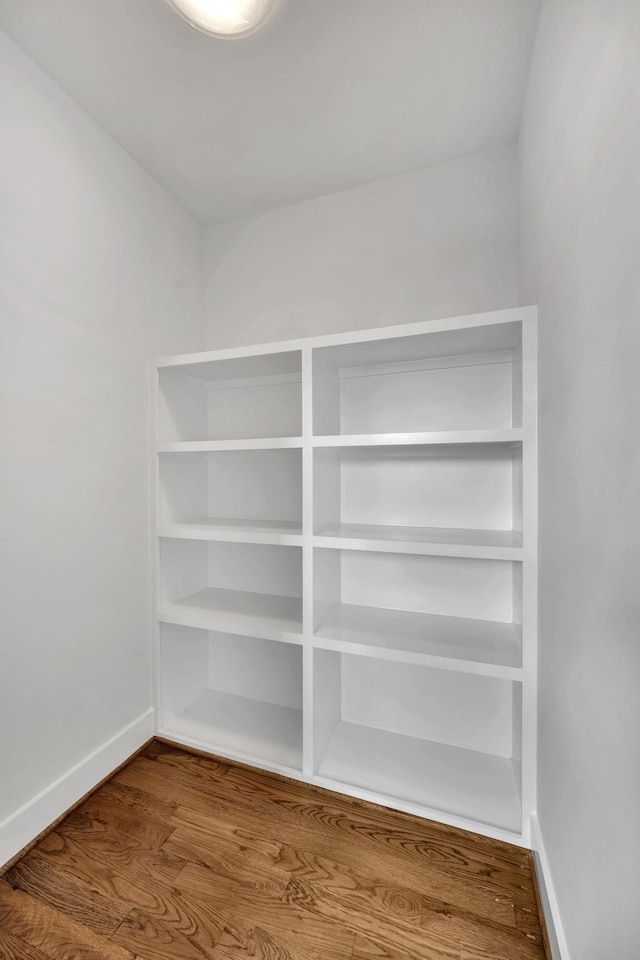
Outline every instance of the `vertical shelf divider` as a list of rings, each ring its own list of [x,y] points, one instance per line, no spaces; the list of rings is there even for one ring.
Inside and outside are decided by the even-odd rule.
[[[160,522],[160,469],[158,449],[160,442],[159,412],[161,399],[160,394],[160,375],[158,365],[151,362],[148,374],[150,442],[148,448],[148,478],[151,509],[148,513],[149,533],[149,561],[150,577],[149,602],[151,622],[150,634],[151,646],[151,698],[154,711],[154,727],[156,731],[161,727],[163,718],[162,707],[162,681],[160,635],[160,626],[157,616],[160,600],[160,580],[161,576],[160,557],[160,544],[157,534]]]
[[[313,574],[313,544],[314,522],[313,499],[313,357],[311,347],[303,347],[302,352],[302,468],[303,509],[302,513],[303,547],[302,552],[303,574],[303,775],[311,780],[314,773],[313,742],[314,716],[313,703],[313,643],[314,621]]]
[[[537,650],[538,592],[538,469],[537,446],[537,330],[535,310],[527,310],[522,319],[522,424],[524,433],[522,463],[522,504],[523,542],[525,546],[522,577],[523,620],[522,751],[522,808],[523,814],[522,835],[524,843],[530,846],[531,815],[536,809],[537,784]]]

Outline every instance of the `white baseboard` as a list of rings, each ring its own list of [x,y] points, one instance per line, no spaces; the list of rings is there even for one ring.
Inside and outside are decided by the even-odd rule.
[[[94,751],[0,824],[0,867],[8,862],[75,804],[154,735],[154,709],[150,709]]]
[[[551,875],[550,868],[538,820],[536,815],[531,815],[531,836],[532,850],[547,931],[554,960],[571,960],[565,936],[556,895]]]

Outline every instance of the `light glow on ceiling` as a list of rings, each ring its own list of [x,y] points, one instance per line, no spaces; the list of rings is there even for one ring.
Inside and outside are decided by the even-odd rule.
[[[225,38],[237,38],[246,36],[254,32],[266,23],[280,0],[167,0],[193,27],[213,36]]]

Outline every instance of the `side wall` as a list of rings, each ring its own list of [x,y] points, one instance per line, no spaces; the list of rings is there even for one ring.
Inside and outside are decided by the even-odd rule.
[[[640,444],[637,437],[640,418],[640,5],[634,0],[549,0],[543,6],[521,139],[522,194],[521,303],[539,303],[540,341],[540,563],[539,785],[538,824],[542,862],[558,935],[560,955],[577,960],[633,960],[640,952],[640,694]]]
[[[283,208],[265,214],[208,228],[205,247],[205,344],[210,349],[411,322],[515,306],[517,297],[517,172],[515,148],[505,147]]]
[[[2,452],[0,485],[0,866],[150,735],[152,729],[148,555],[148,357],[201,348],[201,233],[198,225],[95,124],[4,36],[0,34],[0,445]]]

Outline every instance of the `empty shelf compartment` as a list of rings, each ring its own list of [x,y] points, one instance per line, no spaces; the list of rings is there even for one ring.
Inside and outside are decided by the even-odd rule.
[[[162,662],[162,733],[189,745],[200,746],[231,757],[299,772],[302,764],[302,650],[298,647],[266,640],[163,624],[161,628]]]
[[[505,322],[389,339],[374,340],[317,349],[314,355],[314,432],[316,436],[409,433],[444,431],[490,430],[520,426],[519,396],[521,357],[521,325],[517,322]]]
[[[314,632],[316,645],[344,651],[369,653],[382,657],[416,663],[438,658],[442,667],[474,673],[515,678],[519,676],[522,663],[521,627],[518,621],[522,584],[522,564],[516,561],[477,559],[315,548],[314,553]]]
[[[314,450],[314,533],[339,547],[342,542],[353,548],[353,541],[362,541],[363,548],[490,558],[511,555],[522,547],[522,447],[491,444],[478,447],[430,447],[426,446],[318,449]]]
[[[337,604],[327,609],[315,632],[315,646],[352,653],[417,664],[425,664],[464,672],[516,679],[521,677],[522,657],[522,643],[521,626],[517,624],[394,610],[353,604]]]
[[[302,475],[300,450],[235,451],[210,453],[164,453],[159,456],[159,533],[163,536],[259,543],[290,544],[301,543],[302,527]]]
[[[161,584],[159,603],[159,620],[166,622],[297,643],[301,642],[302,620],[302,549],[297,547],[165,539],[161,541],[160,558]]]
[[[242,357],[159,366],[159,439],[161,444],[178,442],[299,436],[301,432],[301,351],[286,352],[250,355]]]
[[[314,757],[316,776],[324,782],[346,785],[390,800],[395,798],[412,807],[486,824],[517,834],[521,828],[519,727],[521,711],[521,685],[506,680],[439,671],[322,650],[314,650]]]

